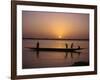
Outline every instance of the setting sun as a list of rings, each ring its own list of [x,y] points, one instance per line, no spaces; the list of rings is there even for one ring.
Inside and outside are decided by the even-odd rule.
[[[58,36],[58,38],[62,38],[62,36]]]

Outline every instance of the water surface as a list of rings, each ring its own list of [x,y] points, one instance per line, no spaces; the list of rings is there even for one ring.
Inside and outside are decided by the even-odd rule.
[[[23,45],[22,49],[23,47],[22,56],[22,62],[23,66],[21,66],[25,69],[26,68],[40,68],[55,67],[64,67],[77,65],[78,66],[82,65],[83,66],[88,66],[89,64],[88,65],[89,61],[89,41],[82,40],[78,41],[80,40],[30,40],[24,39],[23,42],[22,46]],[[43,51],[39,51],[39,54],[37,54],[37,51],[32,50],[27,47],[36,47],[37,42],[39,42],[40,46],[38,47],[45,48],[66,48],[65,44],[67,43],[68,44],[68,48],[70,48],[71,44],[74,43],[74,48],[77,48],[79,45],[81,48],[85,48],[85,49],[78,51],[76,52],[78,53],[66,52],[59,52],[45,51],[47,52]]]

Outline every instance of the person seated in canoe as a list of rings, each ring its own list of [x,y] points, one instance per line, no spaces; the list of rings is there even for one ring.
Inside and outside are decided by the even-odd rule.
[[[66,44],[66,48],[68,48],[68,44],[66,42],[65,46]]]
[[[72,42],[71,47],[72,49],[74,45],[74,44]]]
[[[78,46],[78,49],[80,49],[80,46]]]

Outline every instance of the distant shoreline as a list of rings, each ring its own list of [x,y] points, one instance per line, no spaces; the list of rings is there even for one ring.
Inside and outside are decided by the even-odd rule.
[[[89,39],[62,39],[50,38],[22,38],[23,40],[27,39],[28,40],[71,40],[84,41],[89,41]]]

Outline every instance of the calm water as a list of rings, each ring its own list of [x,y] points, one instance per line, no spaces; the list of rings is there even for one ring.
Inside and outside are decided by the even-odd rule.
[[[76,63],[78,62],[82,62],[82,63],[84,66],[83,62],[85,63],[89,63],[89,51],[88,46],[89,48],[89,42],[87,41],[82,41],[68,40],[23,40],[23,49],[22,56],[23,56],[22,58],[23,68],[38,68],[53,67],[63,67],[72,66]],[[49,52],[45,51],[47,52],[44,51],[44,52],[39,51],[39,55],[37,55],[37,52],[30,49],[27,47],[36,47],[36,45],[38,41],[39,41],[40,45],[40,47],[45,48],[66,48],[65,43],[67,43],[69,48],[70,48],[71,43],[74,43],[74,48],[77,48],[79,46],[82,48],[86,48],[82,50],[81,50],[76,53],[64,52],[53,52],[47,51]]]

